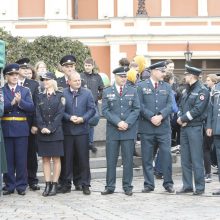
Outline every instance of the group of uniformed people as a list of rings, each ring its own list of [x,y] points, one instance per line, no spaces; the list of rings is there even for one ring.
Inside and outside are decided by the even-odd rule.
[[[96,113],[97,96],[94,102],[94,96],[90,90],[82,86],[80,74],[75,71],[76,59],[74,55],[66,55],[60,61],[64,77],[56,79],[54,74],[50,72],[43,73],[40,77],[42,82],[40,92],[38,82],[26,79],[24,69],[28,68],[28,59],[22,59],[13,64],[7,65],[3,72],[7,82],[3,88],[4,101],[2,98],[1,103],[4,108],[4,112],[1,119],[6,152],[8,170],[4,177],[5,185],[3,194],[8,195],[17,191],[19,195],[24,195],[28,184],[31,190],[40,190],[36,176],[37,166],[36,144],[39,154],[43,159],[43,166],[46,185],[42,196],[52,196],[58,193],[66,193],[71,191],[71,182],[72,180],[76,190],[82,190],[85,195],[89,195],[91,177],[89,163],[89,121]],[[150,73],[148,79],[141,81],[136,73],[136,86],[131,86],[127,81],[128,67],[122,66],[114,69],[115,79],[113,85],[105,89],[102,96],[102,112],[107,121],[106,128],[106,151],[107,169],[105,190],[100,193],[106,195],[114,193],[116,180],[116,167],[120,149],[122,154],[123,168],[123,175],[122,184],[125,195],[132,196],[133,158],[136,137],[140,133],[144,184],[143,193],[149,193],[155,189],[153,163],[155,146],[159,146],[163,176],[163,186],[168,193],[174,193],[172,174],[171,137],[170,117],[172,112],[173,99],[171,86],[163,80],[166,73],[166,60],[148,66]],[[213,135],[217,151],[217,157],[220,162],[220,149],[219,140],[220,131],[218,123],[219,113],[219,101],[220,89],[217,83],[210,96],[209,92],[199,79],[201,73],[200,69],[186,65],[185,72],[186,87],[182,94],[182,98],[180,103],[177,122],[181,127],[181,161],[183,177],[183,188],[176,193],[184,193],[193,192],[193,195],[202,195],[205,190],[203,156],[203,130],[205,125],[208,137]],[[53,163],[53,175],[51,176],[51,159]],[[220,191],[216,191],[213,195],[219,195]],[[102,84],[99,91],[102,92]]]

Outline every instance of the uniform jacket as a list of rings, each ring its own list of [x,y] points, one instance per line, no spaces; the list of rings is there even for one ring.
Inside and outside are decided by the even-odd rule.
[[[220,135],[220,83],[219,83],[217,84],[216,84],[211,93],[210,101],[209,103],[208,112],[207,123],[206,128],[211,128],[213,131],[213,135]]]
[[[57,83],[59,89],[63,89],[68,87],[68,83],[67,85],[65,76],[61,77],[60,77],[56,79]]]
[[[79,75],[81,75],[82,83],[83,87],[90,89],[93,95],[95,103],[97,104],[98,100],[102,98],[102,94],[104,86],[102,79],[100,75],[96,73],[89,74],[84,72]]]
[[[140,105],[136,88],[125,85],[123,89],[122,97],[119,94],[114,84],[113,86],[106,88],[103,93],[102,106],[102,111],[103,115],[107,120],[106,136],[107,140],[127,140],[136,138],[137,132],[137,120],[139,115],[140,109]],[[120,121],[125,121],[128,125],[128,130],[124,131],[120,131],[117,126]]]
[[[12,106],[11,103],[14,97],[13,97],[10,89],[7,83],[3,88],[4,98],[4,117],[27,117],[30,113],[34,112],[35,109],[31,94],[29,89],[22,86],[17,85],[15,92],[20,92],[21,96],[21,101],[19,105],[16,105],[18,104]],[[27,121],[6,121],[2,120],[2,124],[3,132],[4,137],[16,137],[29,136],[29,126]]]
[[[46,93],[41,93],[38,95],[38,99],[36,111],[37,127],[39,128],[38,131],[38,140],[43,141],[52,141],[63,140],[62,120],[63,118],[65,106],[65,99],[62,92],[56,91],[56,93],[52,95],[48,98]],[[41,131],[44,128],[48,128],[51,132],[50,134],[42,134]]]
[[[138,92],[140,101],[141,109],[139,121],[139,133],[154,134],[165,134],[171,132],[170,121],[170,115],[172,111],[172,90],[169,84],[163,81],[160,81],[156,90],[154,87],[150,79],[146,79],[148,80],[143,81],[138,84]],[[156,115],[160,115],[161,114],[163,118],[162,122],[160,126],[156,126],[151,123],[151,118]]]
[[[179,108],[178,117],[180,117],[182,122],[187,122],[187,126],[194,126],[203,125],[206,119],[207,115],[208,106],[209,100],[209,92],[205,86],[198,80],[192,85],[185,90],[184,91],[181,100]]]
[[[39,88],[40,86],[38,82],[34,80],[29,79],[25,79],[23,86],[29,88],[31,92],[32,97],[35,107],[36,107],[37,96],[39,92]],[[28,114],[28,119],[29,127],[34,126],[36,126],[36,119],[35,112]]]
[[[64,89],[63,94],[66,100],[65,110],[64,114],[63,123],[63,127],[64,135],[81,135],[88,134],[89,130],[88,122],[91,117],[95,114],[95,105],[93,97],[91,91],[87,89],[81,87],[75,95],[71,92],[69,87]],[[80,124],[75,124],[69,119],[74,115],[79,117],[83,117],[84,122]]]

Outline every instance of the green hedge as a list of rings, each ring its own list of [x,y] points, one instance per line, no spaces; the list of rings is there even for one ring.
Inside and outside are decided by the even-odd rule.
[[[6,63],[12,63],[21,58],[28,57],[31,61],[32,66],[38,61],[42,60],[46,63],[49,70],[54,72],[57,68],[59,62],[62,57],[69,54],[72,54],[76,56],[77,62],[76,68],[79,72],[83,72],[83,62],[87,57],[91,57],[91,53],[89,48],[81,43],[80,41],[74,41],[69,38],[63,37],[48,36],[44,36],[36,38],[33,42],[29,42],[25,39],[21,37],[14,37],[2,29],[0,27],[0,39],[6,42]]]

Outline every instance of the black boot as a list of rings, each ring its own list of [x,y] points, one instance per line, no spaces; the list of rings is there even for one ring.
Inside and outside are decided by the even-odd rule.
[[[52,196],[56,195],[57,191],[57,182],[52,182],[52,186],[50,191],[48,195],[48,196]]]
[[[51,182],[46,182],[46,184],[43,194],[41,195],[45,197],[48,196],[51,189]]]

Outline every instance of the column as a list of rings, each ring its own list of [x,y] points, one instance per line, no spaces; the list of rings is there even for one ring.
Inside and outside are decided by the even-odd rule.
[[[170,7],[171,9],[170,4],[170,0],[161,0],[161,16],[170,16]]]
[[[198,0],[198,16],[208,16],[208,4],[207,0]]]
[[[98,19],[102,19],[110,17],[114,17],[114,0],[98,0]]]
[[[114,74],[112,72],[117,66],[118,68],[119,63],[118,65],[118,62],[121,57],[120,56],[120,48],[119,43],[113,42],[112,44],[110,41],[110,67],[111,75],[110,73],[111,79],[111,83],[114,82]]]
[[[118,17],[133,17],[133,0],[118,0],[117,3],[118,1],[117,9],[117,13]]]

